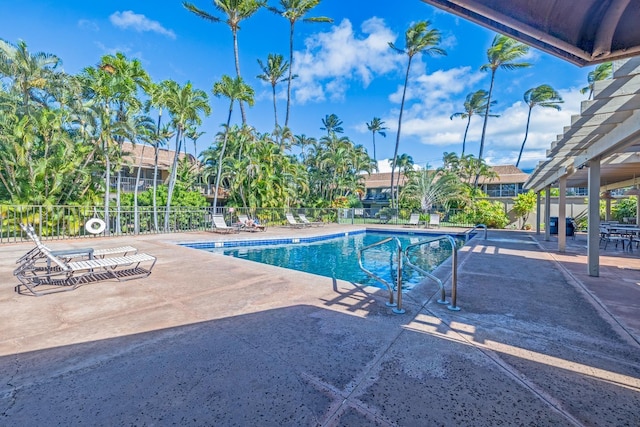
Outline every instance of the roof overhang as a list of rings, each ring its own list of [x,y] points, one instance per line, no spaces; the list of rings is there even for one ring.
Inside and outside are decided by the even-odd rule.
[[[445,0],[421,0],[426,3],[447,11],[508,36],[579,66],[584,66],[640,55],[640,1],[636,0]]]

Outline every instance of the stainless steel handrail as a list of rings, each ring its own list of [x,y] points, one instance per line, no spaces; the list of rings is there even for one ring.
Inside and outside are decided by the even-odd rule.
[[[469,235],[474,231],[479,228],[483,228],[484,230],[484,240],[487,240],[487,234],[488,230],[486,225],[484,224],[478,224],[466,232],[465,233],[465,240],[468,241],[469,239]]]
[[[452,286],[451,297],[452,301],[448,308],[454,311],[458,311],[461,309],[456,306],[457,296],[457,248],[455,240],[450,235],[446,235],[422,241],[412,244],[406,247],[404,252],[407,265],[418,270],[420,272],[438,283],[441,293],[441,298],[436,302],[443,304],[447,303],[445,290],[441,280],[411,263],[408,254],[409,250],[415,247],[441,240],[446,240],[450,243],[452,250],[452,280],[451,278]]]
[[[402,314],[406,312],[402,307],[402,247],[401,243],[397,237],[390,237],[362,248],[358,252],[358,262],[360,267],[363,272],[373,279],[385,285],[389,292],[389,301],[385,304],[390,307],[394,307],[393,312],[397,314]],[[391,241],[396,242],[398,264],[397,281],[397,292],[398,296],[397,298],[398,304],[394,303],[393,285],[384,279],[378,276],[364,267],[362,260],[362,256],[363,252],[374,247],[382,245]]]

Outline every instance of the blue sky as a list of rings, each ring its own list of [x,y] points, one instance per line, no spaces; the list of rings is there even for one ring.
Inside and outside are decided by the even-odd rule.
[[[393,53],[387,42],[404,47],[404,31],[418,20],[427,20],[442,33],[442,45],[449,55],[414,59],[403,120],[399,152],[411,155],[417,164],[439,166],[444,151],[460,153],[466,120],[449,118],[451,114],[462,111],[465,95],[480,89],[488,89],[490,73],[479,71],[495,33],[427,5],[419,0],[382,0],[358,1],[324,0],[308,16],[331,16],[333,24],[297,23],[295,35],[294,72],[300,76],[294,83],[290,126],[295,134],[319,137],[323,135],[321,119],[334,112],[342,120],[346,135],[373,153],[371,133],[366,130],[366,123],[379,116],[388,128],[386,138],[375,137],[378,160],[392,157],[407,56]],[[189,81],[210,94],[214,83],[224,74],[235,76],[231,32],[226,24],[206,22],[184,9],[181,1],[22,0],[3,4],[0,19],[0,37],[13,43],[24,39],[31,52],[50,52],[61,58],[65,72],[77,73],[85,67],[97,64],[103,55],[122,51],[128,58],[138,58],[154,80],[172,79],[182,83]],[[532,48],[526,61],[533,63],[532,68],[516,71],[498,71],[493,99],[498,101],[493,113],[501,116],[489,120],[484,155],[490,165],[514,164],[524,136],[528,108],[521,99],[525,91],[544,83],[549,84],[561,93],[565,101],[560,112],[538,107],[534,109],[521,169],[530,169],[543,159],[549,145],[570,121],[570,116],[579,112],[580,102],[587,98],[578,91],[586,85],[589,68],[580,68]],[[256,59],[266,60],[268,53],[288,54],[289,22],[265,9],[242,23],[238,36],[242,77],[256,90],[256,105],[247,111],[248,122],[262,132],[271,132],[274,126],[271,87],[254,77],[261,73]],[[198,142],[199,151],[209,146],[221,123],[225,122],[228,102],[212,97],[213,114],[205,119],[201,130],[206,132]],[[471,123],[465,152],[478,155],[482,120],[476,117]],[[278,110],[280,123],[284,122],[286,102],[286,83],[279,86]],[[198,7],[217,15],[211,1],[191,0]],[[240,112],[237,107],[232,121],[241,122]]]

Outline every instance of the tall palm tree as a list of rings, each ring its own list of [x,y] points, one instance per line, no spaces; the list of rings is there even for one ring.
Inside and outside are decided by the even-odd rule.
[[[561,108],[559,104],[564,102],[559,93],[549,85],[544,84],[528,90],[524,93],[524,100],[528,106],[528,114],[525,135],[520,150],[516,164],[516,167],[518,167],[528,135],[531,113],[534,107],[537,106],[556,109],[558,112]]]
[[[583,95],[589,91],[588,100],[592,98],[594,89],[595,82],[607,79],[611,77],[613,72],[612,66],[612,62],[606,62],[599,65],[592,71],[588,73],[588,85],[580,90]]]
[[[377,165],[376,149],[375,140],[375,134],[377,133],[386,138],[386,132],[385,132],[388,128],[384,126],[384,121],[377,117],[374,117],[370,123],[366,123],[368,130],[372,132],[373,144],[373,158]]]
[[[413,158],[409,154],[404,153],[397,157],[397,162],[396,166],[398,170],[398,175],[396,181],[396,200],[398,200],[398,196],[400,183],[400,176],[403,172],[406,179],[410,171],[413,171],[414,165],[415,164]]]
[[[293,52],[294,30],[295,25],[298,20],[302,19],[303,22],[317,22],[332,23],[333,19],[326,17],[313,17],[303,18],[310,10],[319,5],[321,0],[280,0],[280,8],[272,7],[268,7],[269,10],[282,16],[289,21],[290,25],[289,48],[289,69],[287,91],[287,104],[285,122],[285,127],[289,126],[291,94],[291,84],[294,77],[292,72],[293,62]]]
[[[401,131],[402,118],[405,102],[411,64],[415,55],[424,54],[431,56],[438,55],[446,55],[446,51],[437,46],[441,40],[441,35],[439,31],[435,29],[429,29],[430,21],[421,21],[409,27],[405,34],[405,48],[402,50],[389,41],[389,46],[398,53],[406,54],[408,59],[398,122],[398,126],[391,172],[391,188],[392,206],[394,201],[393,197],[394,191],[394,171],[397,160]]]
[[[496,35],[493,40],[492,44],[487,51],[487,56],[488,62],[480,67],[481,71],[491,70],[491,78],[489,92],[484,117],[478,160],[482,160],[488,119],[490,115],[491,99],[493,91],[496,71],[499,69],[512,70],[530,67],[532,65],[527,62],[516,62],[528,53],[529,47],[515,40],[503,35]],[[477,187],[479,177],[479,172],[473,185]]]
[[[482,89],[468,94],[464,103],[464,112],[459,112],[455,113],[450,116],[451,121],[455,117],[459,117],[463,119],[467,119],[467,122],[464,134],[461,157],[465,155],[465,148],[466,140],[472,116],[477,115],[482,116],[486,114],[486,110],[488,99],[488,92]],[[491,117],[499,117],[499,115],[491,115]],[[493,106],[497,101],[491,101]]]
[[[282,55],[269,53],[265,64],[259,59],[257,60],[262,71],[262,73],[256,77],[267,82],[272,86],[273,102],[275,121],[275,129],[279,128],[276,101],[276,85],[281,82],[287,80],[285,73],[290,69],[290,64],[286,61]],[[295,74],[293,78],[298,77]]]
[[[45,88],[50,83],[52,75],[55,69],[61,64],[61,60],[55,55],[42,52],[33,53],[29,52],[26,42],[20,40],[16,46],[4,40],[0,39],[0,77],[6,76],[13,80],[13,86],[15,86],[22,96],[22,101],[26,111],[28,111],[29,100],[33,95],[32,91]]]
[[[342,126],[343,122],[339,119],[337,115],[333,113],[325,116],[322,120],[323,127],[319,128],[322,130],[326,130],[329,137],[333,134],[342,133],[345,131]]]
[[[166,85],[167,94],[166,101],[166,105],[172,120],[172,125],[175,130],[175,142],[176,146],[169,181],[167,197],[166,210],[164,221],[164,230],[167,231],[169,227],[171,201],[177,178],[178,160],[181,147],[180,145],[183,139],[185,131],[194,125],[200,125],[202,121],[201,114],[209,115],[211,111],[206,92],[202,90],[193,88],[192,84],[188,81],[183,87],[173,81],[169,81]]]
[[[223,74],[221,81],[215,83],[213,87],[213,94],[218,97],[223,96],[230,100],[229,111],[227,121],[225,127],[225,133],[222,147],[220,151],[220,156],[218,164],[218,169],[215,186],[213,208],[215,213],[217,206],[217,201],[222,171],[222,164],[225,152],[229,134],[229,129],[233,108],[234,101],[238,101],[241,105],[243,101],[252,107],[254,103],[254,90],[243,81],[241,77],[232,78]]]
[[[237,77],[241,78],[238,48],[238,40],[237,33],[240,28],[239,25],[241,21],[251,17],[261,8],[266,5],[266,2],[261,0],[213,0],[214,7],[220,12],[226,16],[225,22],[231,30],[233,38],[234,53],[236,73]],[[185,1],[183,5],[187,10],[204,19],[214,23],[222,22],[221,18],[214,16],[190,3]],[[243,126],[246,124],[246,115],[242,101],[239,102],[241,112]]]

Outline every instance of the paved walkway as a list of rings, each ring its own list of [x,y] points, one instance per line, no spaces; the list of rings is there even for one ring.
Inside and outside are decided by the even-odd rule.
[[[436,286],[425,282],[404,297],[405,315],[394,315],[385,305],[386,291],[177,246],[176,242],[224,239],[229,237],[203,233],[51,242],[53,248],[91,246],[95,248],[131,244],[159,258],[151,277],[136,281],[93,283],[71,292],[35,297],[15,294],[14,261],[33,246],[27,243],[0,245],[0,425],[106,425],[427,426],[563,425],[640,426],[640,251],[629,253],[608,249],[601,258],[601,278],[587,276],[584,235],[568,241],[567,252],[557,253],[554,242],[538,242],[532,233],[489,230],[489,239],[475,238],[459,253],[458,313],[437,302]],[[273,238],[282,235],[328,233],[359,228],[338,225],[299,231],[271,227],[266,233],[242,234],[242,238]],[[436,274],[447,281],[451,275],[447,263]]]

